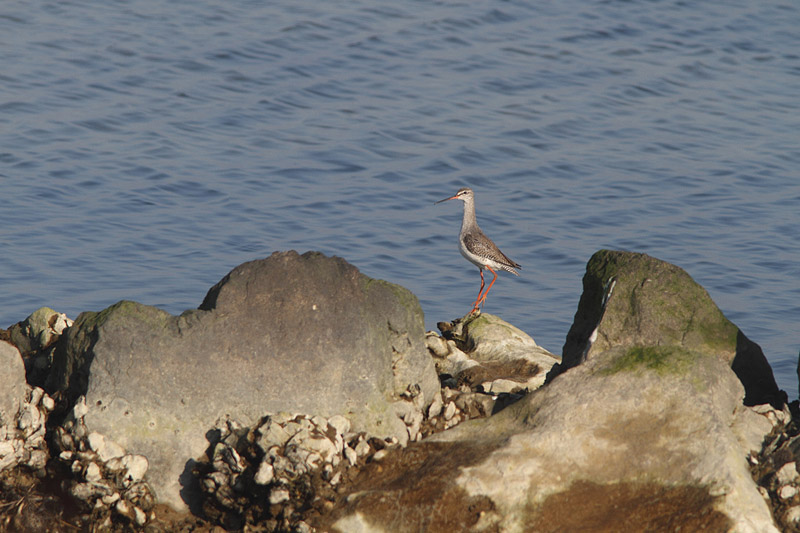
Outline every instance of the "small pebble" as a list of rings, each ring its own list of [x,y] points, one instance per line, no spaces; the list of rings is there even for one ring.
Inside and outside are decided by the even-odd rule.
[[[439,415],[442,411],[443,407],[443,403],[441,398],[441,394],[436,393],[433,400],[428,409],[428,417],[433,418]]]
[[[798,479],[799,475],[796,466],[796,462],[792,461],[784,465],[776,472],[775,477],[779,485],[787,485],[793,482]]]
[[[796,486],[790,485],[786,485],[781,487],[778,491],[778,496],[783,500],[788,500],[795,496],[799,492]]]
[[[301,521],[294,525],[294,526],[293,530],[297,532],[298,533],[311,533],[314,531],[309,525],[302,521]]]
[[[446,421],[450,421],[453,417],[455,414],[456,410],[456,406],[454,402],[450,401],[447,405],[444,411],[444,418]]]
[[[79,419],[83,417],[88,413],[89,409],[85,402],[85,398],[81,397],[75,405],[73,409],[73,415],[75,419]]]
[[[132,483],[137,483],[143,480],[149,467],[149,463],[146,457],[142,455],[130,454],[122,456],[122,463],[126,470],[126,474],[125,478]]]
[[[60,335],[65,328],[73,326],[73,321],[67,317],[65,313],[56,313],[56,320],[52,327],[56,334]]]
[[[360,439],[355,447],[355,451],[358,456],[361,457],[366,455],[370,452],[370,448],[369,444],[365,441]]]
[[[37,406],[42,398],[44,394],[44,390],[39,387],[35,387],[31,392],[31,395],[29,403],[32,406]]]
[[[130,517],[131,511],[131,507],[129,503],[124,499],[120,499],[116,504],[115,509],[118,513],[126,517]]]
[[[91,462],[86,468],[84,475],[86,481],[93,482],[99,481],[103,477],[99,466],[95,463]]]
[[[39,449],[35,449],[30,452],[30,457],[26,463],[28,466],[34,470],[43,470],[47,464],[48,455],[46,451]]]
[[[260,485],[266,485],[272,482],[274,476],[274,472],[273,465],[265,460],[261,462],[261,463],[254,477],[255,482]]]
[[[141,527],[145,524],[147,519],[144,511],[137,506],[133,507],[134,516],[134,520],[135,524]]]
[[[461,422],[461,417],[457,415],[450,419],[451,420],[446,420],[445,426],[445,430],[455,426],[456,425]]]
[[[277,490],[273,490],[270,492],[269,499],[270,504],[278,504],[289,500],[290,498],[289,491],[284,489]]]
[[[55,402],[50,396],[46,395],[42,398],[42,406],[46,411],[51,412],[55,407]]]
[[[78,483],[70,487],[69,491],[72,496],[77,499],[81,501],[88,501],[92,496],[94,492],[90,484],[88,483]]]
[[[442,358],[446,357],[450,352],[448,345],[445,339],[439,336],[434,332],[428,332],[425,338],[426,348],[436,356]]]
[[[786,511],[784,515],[784,520],[790,524],[797,525],[800,521],[800,506],[793,506]]]
[[[42,417],[40,412],[34,405],[25,409],[19,417],[18,428],[24,431],[29,430],[31,432],[42,424]]]
[[[388,453],[387,449],[381,449],[383,450],[378,450],[372,457],[373,462],[374,461],[380,461],[385,458]]]
[[[110,506],[117,502],[120,498],[120,496],[119,492],[115,492],[113,493],[108,495],[104,495],[101,499],[102,503],[107,506]]]
[[[345,457],[352,467],[357,463],[358,455],[355,450],[354,450],[348,446],[344,446],[344,453]]]

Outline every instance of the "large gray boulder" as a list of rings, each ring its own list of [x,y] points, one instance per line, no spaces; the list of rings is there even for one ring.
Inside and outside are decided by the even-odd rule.
[[[563,349],[563,362],[556,371],[564,371],[613,347],[656,346],[677,346],[693,352],[713,355],[728,363],[742,382],[746,391],[745,404],[750,405],[769,403],[779,409],[786,401],[786,393],[778,388],[771,368],[761,349],[723,315],[704,288],[695,282],[683,269],[645,254],[601,249],[588,262],[583,280],[583,292]]]
[[[767,419],[742,405],[743,387],[727,364],[714,357],[672,348],[651,348],[643,352],[612,349],[562,374],[559,378],[492,417],[468,421],[395,454],[366,470],[328,526],[338,532],[380,531],[393,532],[501,531],[505,532],[618,531],[733,531],[741,533],[777,533],[770,511],[751,476],[746,457],[772,427]],[[760,428],[760,439],[743,438],[742,426]]]
[[[427,405],[439,391],[438,380],[424,345],[423,315],[416,297],[404,288],[365,276],[344,260],[310,252],[302,255],[289,251],[238,266],[209,291],[200,308],[175,317],[154,307],[123,301],[99,313],[82,313],[60,342],[49,385],[51,390],[65,390],[72,399],[85,394],[88,411],[83,418],[88,430],[99,432],[133,453],[146,456],[150,463],[148,479],[159,500],[182,509],[180,477],[191,461],[201,456],[209,445],[206,435],[219,417],[227,416],[250,426],[266,414],[284,411],[326,416],[343,415],[349,419],[354,430],[381,437],[395,437],[403,443],[408,437],[405,424],[394,413],[403,393],[420,391]]]

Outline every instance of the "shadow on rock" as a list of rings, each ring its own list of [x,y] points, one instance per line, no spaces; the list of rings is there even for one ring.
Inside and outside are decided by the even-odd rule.
[[[750,406],[768,403],[778,410],[788,401],[787,393],[779,389],[774,379],[773,372],[760,346],[749,339],[739,330],[736,337],[736,353],[731,365],[733,370],[745,388],[744,404]]]

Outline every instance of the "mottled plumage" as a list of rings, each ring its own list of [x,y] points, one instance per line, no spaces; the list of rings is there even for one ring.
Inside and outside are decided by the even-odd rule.
[[[519,264],[509,258],[482,232],[477,223],[474,202],[474,192],[469,188],[465,187],[460,189],[454,196],[441,200],[438,203],[453,199],[457,199],[464,202],[463,218],[459,238],[459,248],[462,255],[480,269],[481,279],[481,288],[472,311],[477,311],[480,305],[485,302],[486,296],[496,280],[498,275],[495,269],[508,271],[518,276],[517,268],[522,268]],[[483,289],[485,284],[483,274],[483,268],[487,268],[495,275],[484,294]]]
[[[472,255],[476,256],[482,260],[476,262],[472,257],[467,257],[470,261],[474,263],[480,268],[487,266],[493,266],[492,264],[486,265],[490,259],[496,267],[512,273],[518,276],[519,275],[515,268],[522,268],[519,264],[509,258],[490,240],[476,226],[476,229],[460,236],[461,246]]]

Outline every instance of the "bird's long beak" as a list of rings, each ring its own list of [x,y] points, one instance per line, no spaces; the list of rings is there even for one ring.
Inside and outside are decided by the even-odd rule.
[[[456,199],[457,198],[457,194],[456,196],[452,196],[438,201],[433,204],[435,205],[441,203],[448,200]]]

